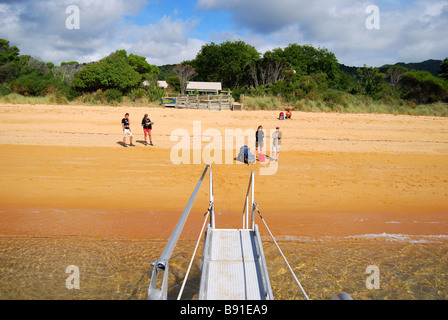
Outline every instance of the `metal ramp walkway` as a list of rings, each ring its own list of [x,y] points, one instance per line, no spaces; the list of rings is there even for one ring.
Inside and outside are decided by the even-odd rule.
[[[204,243],[201,277],[199,295],[199,300],[258,300],[273,299],[273,297],[258,227],[254,222],[256,206],[254,199],[254,172],[252,172],[246,196],[245,206],[243,210],[243,229],[215,229],[213,182],[211,166],[207,165],[160,259],[151,265],[154,267],[148,292],[148,299],[154,300],[167,299],[168,266],[171,256],[205,175],[208,169],[210,176],[210,200],[208,212],[209,218]],[[158,276],[163,273],[163,280],[158,284]],[[251,194],[251,200],[249,203],[249,194]]]
[[[246,229],[216,229],[208,231],[205,249],[204,256],[199,299],[204,300],[264,300],[268,298],[272,298],[272,294],[271,290],[260,239],[258,235],[254,230]]]
[[[262,216],[254,199],[254,171],[252,171],[246,195],[241,229],[216,229],[215,224],[212,167],[207,165],[188,202],[160,258],[151,264],[153,268],[148,293],[148,300],[168,300],[168,282],[169,262],[201,185],[208,170],[209,170],[209,205],[203,225],[187,272],[177,299],[181,298],[199,243],[205,228],[207,226],[204,242],[201,277],[198,300],[270,300],[274,299],[267,268],[260,235],[258,227],[255,223],[255,213],[257,212],[267,230],[305,298],[310,300],[296,276]],[[352,300],[351,296],[343,292],[334,295],[333,300]]]

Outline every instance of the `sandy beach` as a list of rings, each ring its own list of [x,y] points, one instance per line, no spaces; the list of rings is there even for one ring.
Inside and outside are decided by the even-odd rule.
[[[206,164],[173,164],[171,152],[176,143],[175,133],[182,129],[193,136],[195,121],[200,121],[200,133],[206,137],[210,129],[218,130],[224,138],[228,129],[254,130],[261,124],[267,131],[268,141],[270,129],[280,126],[284,136],[277,172],[272,175],[260,175],[260,169],[269,167],[270,163],[249,166],[236,163],[213,164],[217,227],[240,227],[245,194],[251,170],[255,170],[256,200],[265,219],[276,236],[291,239],[303,237],[348,236],[375,234],[448,235],[448,118],[360,114],[293,113],[293,120],[277,121],[278,112],[185,110],[159,108],[91,106],[15,105],[2,104],[0,110],[0,235],[82,236],[116,238],[168,239]],[[185,230],[185,238],[196,238],[208,206],[208,180],[205,180]],[[125,148],[120,144],[122,140],[121,119],[129,111],[135,147]],[[154,147],[145,146],[140,122],[146,112],[154,123],[153,134]],[[209,142],[202,142],[203,149]]]
[[[205,167],[207,155],[212,157],[217,228],[241,228],[244,199],[251,171],[255,172],[255,199],[266,222],[277,239],[311,299],[330,299],[338,291],[348,292],[356,299],[446,299],[448,243],[448,118],[381,115],[302,113],[294,112],[292,120],[278,121],[276,112],[174,110],[164,108],[27,105],[0,105],[0,253],[0,299],[146,299],[150,276],[150,263],[158,259]],[[229,130],[254,131],[261,124],[266,130],[266,147],[269,148],[270,130],[280,126],[284,136],[279,162],[274,174],[264,174],[275,162],[259,163],[250,166],[234,161],[239,144],[235,141],[229,158],[225,142],[229,141]],[[208,207],[208,177],[201,188],[170,264],[169,297],[177,295]],[[275,299],[303,299],[271,239],[258,216],[255,221],[260,226]],[[183,299],[197,299],[200,274],[200,251]],[[369,264],[381,268],[381,290],[367,290],[365,269]],[[66,290],[67,265],[77,265],[81,271],[81,290]],[[135,146],[123,148],[121,120],[129,111]],[[153,136],[154,147],[145,146],[141,120],[146,112],[154,123]],[[199,137],[202,149],[194,149],[178,164],[174,163],[185,150],[176,149],[181,141],[192,146]],[[212,153],[205,151],[215,141],[223,144]]]

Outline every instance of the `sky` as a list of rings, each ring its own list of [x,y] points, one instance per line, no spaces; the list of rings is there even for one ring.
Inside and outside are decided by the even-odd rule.
[[[277,48],[283,48],[292,43],[326,48],[335,54],[340,63],[350,66],[379,66],[401,62],[420,62],[430,59],[442,60],[448,56],[448,0],[275,0],[107,0],[0,0],[0,38],[5,39],[20,49],[20,54],[27,54],[46,62],[52,62],[57,65],[64,61],[92,62],[98,60],[117,50],[124,49],[128,52],[146,57],[148,62],[157,66],[180,63],[194,58],[205,43],[241,40],[254,47],[261,53]],[[367,10],[372,5],[376,7],[377,11]],[[74,5],[78,11],[70,10]]]

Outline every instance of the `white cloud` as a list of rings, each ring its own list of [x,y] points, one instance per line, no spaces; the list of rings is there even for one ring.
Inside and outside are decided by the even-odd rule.
[[[197,6],[206,10],[224,10],[230,12],[233,18],[233,21],[238,28],[247,28],[257,33],[268,34],[279,31],[288,26],[295,24],[300,24],[305,29],[310,28],[310,31],[321,23],[325,24],[330,20],[339,19],[341,11],[348,5],[352,5],[354,1],[348,0],[326,0],[314,1],[292,0],[279,0],[275,1],[269,0],[234,0],[228,1],[206,0],[199,0]]]
[[[442,59],[448,55],[448,38],[444,34],[448,28],[448,1],[444,0],[425,1],[421,0],[410,1],[382,1],[379,5],[381,22],[380,30],[368,30],[364,24],[367,18],[366,9],[372,1],[332,0],[309,1],[301,0],[232,0],[228,1],[208,0],[199,0],[197,6],[204,10],[229,12],[232,18],[235,36],[250,43],[251,38],[257,40],[257,49],[263,48],[284,47],[291,43],[310,44],[327,48],[335,53],[341,63],[361,66],[365,64],[379,66],[386,63],[394,63],[400,61],[417,62],[429,59]],[[219,38],[218,34],[213,37]]]
[[[397,35],[398,45],[396,46],[398,58],[409,61],[419,61],[421,57],[430,58],[437,58],[442,59],[448,56],[448,39],[446,35],[446,30],[448,30],[448,1],[417,1],[415,5],[407,10],[402,17],[403,24],[396,26],[401,28]]]
[[[39,57],[46,61],[58,62],[77,59],[81,62],[86,62],[90,58],[95,56],[105,48],[110,47],[117,32],[117,21],[122,21],[126,15],[136,14],[138,8],[144,4],[144,0],[135,0],[129,1],[121,0],[99,1],[84,0],[72,1],[57,1],[51,0],[35,1],[27,0],[18,2],[10,1],[1,5],[0,10],[0,37],[8,40],[13,44],[18,46],[22,54],[28,54]],[[66,20],[70,15],[66,13],[67,6],[73,4],[80,8],[80,30],[67,30],[66,25]]]
[[[125,49],[129,52],[147,57],[149,62],[157,65],[177,63],[194,58],[204,43],[240,39],[253,46],[260,52],[286,46],[291,43],[308,44],[324,47],[335,53],[341,63],[360,66],[364,64],[378,66],[386,63],[405,62],[417,62],[429,59],[444,59],[448,54],[448,38],[445,34],[448,29],[448,0],[377,0],[381,13],[381,30],[367,30],[365,26],[367,6],[373,3],[369,0],[322,0],[316,1],[294,0],[197,0],[195,18],[179,17],[182,10],[170,9],[171,16],[161,15],[160,19],[149,21],[144,25],[139,25],[133,21],[148,6],[154,5],[154,1],[144,0],[24,0],[18,1],[0,0],[0,37],[18,46],[22,53],[56,63],[74,60],[81,62],[95,61],[118,49]],[[207,32],[208,25],[200,18],[217,12],[229,14],[234,24],[219,24],[220,32],[211,34]],[[64,26],[68,15],[65,10],[68,5],[77,5],[80,9],[80,30],[69,30]],[[197,39],[187,35],[207,33],[203,39]],[[191,0],[178,5],[191,6]],[[210,30],[218,29],[215,24]]]
[[[151,64],[179,63],[184,60],[194,58],[204,42],[186,37],[186,33],[197,26],[198,21],[192,20],[173,19],[165,16],[155,23],[144,26],[138,26],[131,19],[138,14],[146,4],[146,0],[110,0],[106,1],[78,0],[68,1],[46,0],[38,1],[27,0],[19,2],[5,1],[0,2],[0,37],[9,40],[12,45],[17,45],[23,54],[28,54],[57,64],[63,61],[72,61],[85,62],[96,61],[119,49],[126,49],[130,53],[146,56]],[[71,15],[66,13],[67,5],[77,5],[80,10],[80,30],[70,30],[66,28],[66,19]]]
[[[179,63],[185,60],[193,59],[199,51],[201,47],[205,42],[201,40],[189,38],[185,35],[197,26],[198,20],[187,21],[180,19],[173,20],[171,17],[164,16],[159,20],[157,24],[140,27],[136,26],[130,26],[123,32],[128,35],[128,44],[127,48],[132,52],[139,55],[150,57],[150,63],[158,65]]]

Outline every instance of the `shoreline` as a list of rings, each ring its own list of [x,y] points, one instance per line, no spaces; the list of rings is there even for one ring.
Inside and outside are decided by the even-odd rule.
[[[8,210],[6,215],[3,207],[0,231],[0,238],[16,237],[21,238],[62,238],[107,240],[158,241],[166,243],[169,239],[182,212],[159,212],[151,214],[140,211],[114,211],[106,210],[100,211],[89,209],[59,209],[41,208],[37,209],[19,208]],[[360,242],[382,240],[387,241],[417,243],[441,243],[448,242],[448,236],[447,229],[448,221],[444,220],[444,215],[432,215],[423,218],[419,215],[397,215],[385,214],[379,217],[378,213],[366,214],[337,214],[337,218],[331,213],[315,213],[306,215],[297,214],[294,220],[295,225],[281,225],[271,217],[263,216],[277,241],[292,242],[324,242],[331,241]],[[193,241],[197,239],[203,219],[203,214],[199,212],[192,212],[187,222],[181,237],[181,241]],[[234,223],[236,216],[225,217],[217,216],[217,228],[236,228],[241,227]],[[263,224],[257,216],[256,223],[259,227],[263,240],[272,241]],[[161,215],[156,219],[156,213]]]

